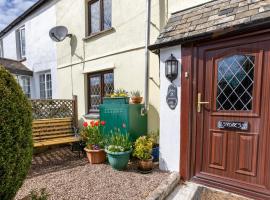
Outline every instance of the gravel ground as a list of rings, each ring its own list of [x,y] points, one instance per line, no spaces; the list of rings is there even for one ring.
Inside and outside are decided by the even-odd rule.
[[[168,177],[169,174],[156,169],[151,174],[141,174],[137,172],[134,164],[129,164],[128,169],[120,172],[112,169],[108,164],[94,165],[90,165],[85,158],[79,159],[77,155],[72,153],[68,148],[61,148],[54,150],[50,150],[45,153],[40,153],[33,158],[33,164],[28,176],[20,190],[18,192],[15,199],[20,200],[29,194],[33,190],[39,190],[45,187],[50,196],[49,199],[69,199],[76,200],[80,199],[99,200],[136,200],[145,199],[159,184],[163,180]]]

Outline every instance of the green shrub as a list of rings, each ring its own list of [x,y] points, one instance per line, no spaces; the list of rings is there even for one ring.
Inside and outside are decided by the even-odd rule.
[[[146,136],[142,136],[138,138],[135,143],[135,147],[134,149],[133,156],[134,156],[142,160],[146,160],[151,158],[152,157],[151,152],[152,154],[153,141],[152,139]]]
[[[33,146],[32,141],[32,132],[31,128],[32,120],[31,107],[26,97],[12,75],[2,67],[0,65],[0,200],[9,200],[13,198],[18,190],[21,186],[26,176],[31,164]]]

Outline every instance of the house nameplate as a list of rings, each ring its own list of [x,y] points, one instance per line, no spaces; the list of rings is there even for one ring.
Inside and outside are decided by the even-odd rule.
[[[248,130],[248,122],[244,122],[228,121],[218,121],[217,127],[220,129],[229,129],[240,130],[244,131]]]
[[[170,85],[169,85],[166,98],[166,101],[170,109],[174,110],[176,107],[178,103],[177,89],[176,85],[172,84]]]

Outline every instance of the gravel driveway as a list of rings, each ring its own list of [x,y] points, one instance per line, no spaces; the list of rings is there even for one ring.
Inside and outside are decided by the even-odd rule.
[[[84,157],[80,159],[67,148],[59,148],[59,149],[47,151],[46,153],[42,153],[34,157],[32,168],[21,189],[19,190],[15,199],[21,199],[29,194],[31,190],[39,190],[45,187],[50,196],[50,199],[70,199],[75,200],[79,199],[100,200],[139,200],[144,199],[158,186],[160,182],[166,178],[169,174],[156,169],[151,174],[141,174],[137,172],[134,165],[130,164],[126,171],[115,171],[108,164],[94,165],[90,165]]]

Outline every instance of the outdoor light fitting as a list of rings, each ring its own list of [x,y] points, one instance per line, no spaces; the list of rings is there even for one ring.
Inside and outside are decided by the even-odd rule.
[[[171,55],[165,62],[165,75],[170,82],[172,82],[177,78],[178,74],[178,61],[173,55],[172,53]]]

